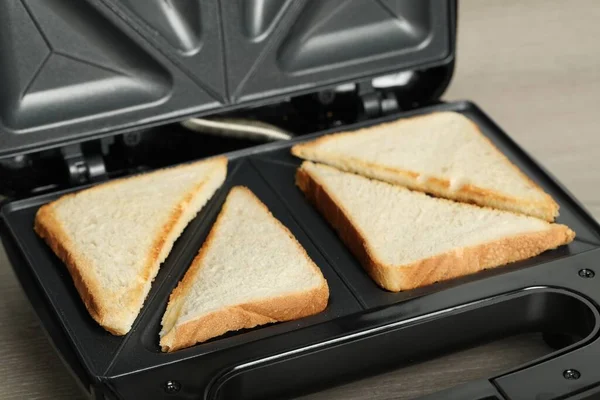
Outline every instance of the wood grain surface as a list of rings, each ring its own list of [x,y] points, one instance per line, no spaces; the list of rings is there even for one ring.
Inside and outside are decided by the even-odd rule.
[[[600,149],[600,132],[597,125],[600,101],[600,48],[597,41],[600,36],[600,6],[593,0],[553,1],[547,0],[509,1],[461,0],[459,14],[458,61],[454,79],[445,96],[446,100],[473,100],[488,113],[523,147],[554,174],[596,217],[600,217],[600,171],[598,157]],[[61,363],[44,336],[27,301],[8,264],[4,251],[0,248],[0,399],[81,399],[81,391]],[[409,399],[498,371],[545,353],[548,349],[537,336],[524,336],[475,348],[303,397],[303,400],[332,399]]]

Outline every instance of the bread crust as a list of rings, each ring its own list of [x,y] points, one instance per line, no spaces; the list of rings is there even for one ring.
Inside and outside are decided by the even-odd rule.
[[[266,324],[293,320],[316,314],[322,311],[326,308],[328,300],[328,288],[323,285],[315,289],[309,291],[297,293],[229,307],[214,312],[172,328],[169,332],[160,339],[161,348],[163,352],[171,352],[192,346],[231,331],[250,328]]]
[[[173,291],[170,296],[166,311],[162,321],[163,327],[168,324],[173,324],[160,339],[160,345],[163,352],[171,352],[184,348],[189,347],[230,331],[248,328],[269,323],[293,320],[320,313],[327,307],[329,296],[329,287],[321,271],[306,253],[304,249],[286,226],[273,216],[269,209],[245,186],[235,186],[231,190],[208,236],[184,277]],[[214,238],[227,209],[229,197],[233,192],[238,190],[246,192],[262,208],[290,238],[304,256],[313,270],[321,279],[321,284],[313,289],[227,307],[176,326],[176,323],[181,307],[194,282],[209,248],[213,245]]]
[[[383,289],[395,292],[417,288],[434,283],[472,274],[485,269],[495,268],[517,261],[529,258],[548,250],[570,242],[574,239],[575,233],[565,225],[551,224],[549,230],[513,236],[471,247],[460,248],[406,265],[389,265],[378,259],[367,243],[366,236],[353,222],[339,200],[314,176],[300,166],[296,174],[296,183],[308,199],[326,219],[372,279]]]
[[[375,163],[366,162],[357,158],[348,157],[333,153],[327,153],[317,149],[322,144],[347,136],[355,135],[367,131],[374,131],[388,127],[396,127],[407,120],[424,119],[437,113],[431,113],[381,124],[360,130],[336,133],[320,137],[314,140],[292,146],[291,153],[295,156],[300,158],[334,166],[345,171],[360,174],[366,177],[404,186],[438,196],[463,202],[468,202],[533,216],[552,223],[559,214],[559,206],[550,195],[544,192],[542,188],[534,182],[516,166],[485,136],[474,122],[465,117],[479,135],[486,140],[494,151],[504,159],[506,163],[543,196],[543,201],[528,201],[487,189],[468,184],[463,186],[457,190],[453,190],[450,180],[433,177],[426,177],[421,181],[419,172],[383,166]]]
[[[73,280],[75,287],[83,301],[85,306],[92,318],[102,325],[104,311],[102,306],[95,297],[93,293],[99,293],[99,289],[98,282],[86,272],[89,270],[89,262],[75,252],[72,242],[64,230],[61,223],[56,218],[51,208],[51,204],[46,204],[38,210],[34,224],[34,230],[40,237],[44,239],[52,250],[65,264]],[[123,335],[120,331],[111,327],[104,327],[110,332],[116,335]]]
[[[127,334],[130,328],[128,322],[132,308],[136,308],[140,298],[143,294],[145,283],[154,278],[160,266],[159,256],[163,250],[169,235],[174,234],[173,229],[178,223],[191,199],[201,190],[206,183],[206,178],[185,195],[181,202],[177,204],[155,241],[144,267],[134,288],[126,294],[125,307],[110,307],[113,301],[109,299],[93,274],[91,264],[83,254],[78,253],[75,247],[55,213],[54,207],[62,201],[85,191],[97,190],[110,185],[114,185],[130,179],[135,179],[138,175],[119,179],[91,187],[78,192],[67,194],[52,202],[44,205],[38,210],[34,223],[34,231],[48,244],[51,249],[66,266],[73,280],[75,286],[90,316],[101,326],[113,335],[121,336]],[[221,156],[169,168],[182,168],[198,163],[214,162],[216,166],[227,168],[228,158]],[[142,175],[156,174],[165,171],[165,168]],[[136,316],[141,310],[135,310]]]

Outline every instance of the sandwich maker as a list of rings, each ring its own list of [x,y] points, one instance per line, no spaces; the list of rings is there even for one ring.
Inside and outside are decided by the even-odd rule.
[[[52,344],[91,399],[286,399],[468,346],[525,332],[542,332],[553,353],[503,372],[431,395],[427,399],[513,400],[522,399],[591,399],[600,394],[600,307],[600,227],[573,196],[505,134],[501,128],[473,103],[439,101],[453,74],[458,4],[453,0],[16,0],[0,2],[0,70],[3,86],[0,96],[0,193],[7,197],[0,212],[2,239],[10,261]],[[349,130],[439,110],[453,110],[471,118],[501,151],[560,204],[559,222],[569,225],[578,235],[573,243],[514,264],[405,292],[390,293],[377,287],[293,182],[299,160],[289,155],[292,144],[335,131]],[[107,333],[89,317],[65,267],[31,228],[38,207],[65,194],[103,181],[217,154],[227,154],[230,160],[227,181],[181,235],[161,269],[131,332],[121,338]],[[201,246],[231,186],[246,184],[293,233],[328,279],[331,301],[324,312],[307,318],[230,333],[166,355],[159,350],[158,333],[168,297]]]

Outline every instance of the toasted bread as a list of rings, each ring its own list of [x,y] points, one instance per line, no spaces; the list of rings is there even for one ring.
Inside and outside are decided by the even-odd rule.
[[[203,207],[224,181],[227,171],[227,160],[224,156],[115,180],[64,196],[41,207],[36,214],[34,229],[43,238],[58,257],[66,264],[76,288],[92,318],[106,330],[116,335],[123,335],[129,332],[148,294],[159,267],[171,250],[174,243],[186,226]]]
[[[354,131],[331,134],[292,147],[292,153],[301,158],[330,165],[342,170],[421,191],[441,197],[506,210],[536,217],[552,222],[559,215],[559,206],[554,200],[503,155],[470,119],[457,112],[436,112],[425,115],[402,119]]]
[[[395,292],[407,290],[497,267],[528,258],[572,241],[576,234],[566,226],[519,214],[431,197],[423,193],[343,171],[324,165],[305,161],[297,171],[296,180],[298,186],[334,229],[373,280],[384,289]]]
[[[321,312],[326,308],[329,296],[328,284],[323,275],[291,233],[250,190],[244,187],[234,187],[229,194],[216,221],[202,247],[184,277],[171,294],[167,308],[162,320],[162,329],[160,333],[160,344],[163,351],[170,352],[199,343],[228,332],[270,323],[293,320]]]

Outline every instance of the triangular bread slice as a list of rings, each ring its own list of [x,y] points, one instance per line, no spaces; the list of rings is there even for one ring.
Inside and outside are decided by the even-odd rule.
[[[163,318],[159,344],[164,352],[170,352],[199,343],[228,332],[269,323],[292,320],[318,313],[326,308],[329,296],[328,284],[321,272],[292,234],[248,188],[238,185],[231,190],[205,242],[182,280],[173,291]]]
[[[299,187],[333,227],[375,282],[388,291],[402,291],[500,266],[528,258],[572,241],[576,234],[566,226],[547,222],[534,217],[437,198],[396,185],[341,171],[332,167],[305,161],[297,171],[296,182]]]
[[[323,136],[315,140],[293,146],[292,153],[301,158],[330,165],[346,171],[447,198],[520,213],[537,217],[552,222],[558,214],[559,206],[554,200],[505,157],[481,132],[477,125],[468,118],[457,112],[435,112],[427,115],[401,119],[367,128]]]
[[[116,335],[123,335],[128,332],[142,307],[160,266],[171,250],[174,243],[186,226],[203,207],[225,180],[227,169],[227,157],[216,157],[210,159],[155,171],[112,181],[64,196],[40,208],[35,218],[35,230],[66,265],[77,289],[90,315],[106,330]]]

